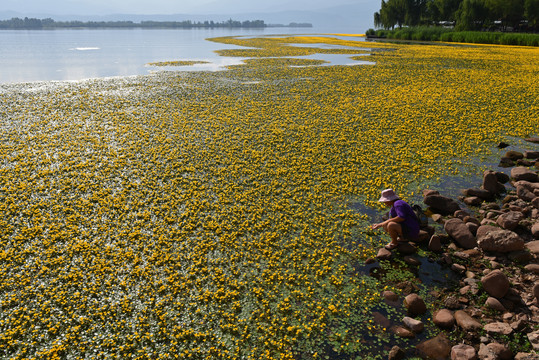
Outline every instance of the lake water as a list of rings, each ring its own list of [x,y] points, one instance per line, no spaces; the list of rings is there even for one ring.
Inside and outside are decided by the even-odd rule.
[[[268,28],[262,29],[108,29],[52,30],[0,30],[0,84],[39,81],[64,80],[77,80],[118,76],[127,76],[147,74],[160,69],[146,64],[153,62],[180,60],[200,60],[209,62],[209,64],[181,68],[181,70],[221,70],[227,65],[241,63],[242,59],[219,56],[213,51],[235,47],[205,40],[206,38],[232,35],[245,36],[258,36],[274,34],[314,34],[322,32],[316,29],[302,28]],[[353,62],[346,56],[341,63],[338,58],[331,58],[332,64],[349,65]],[[363,38],[351,38],[359,40]]]

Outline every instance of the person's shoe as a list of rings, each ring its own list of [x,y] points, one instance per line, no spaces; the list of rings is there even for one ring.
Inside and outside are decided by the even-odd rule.
[[[385,247],[386,248],[384,249],[391,250],[395,249],[398,245],[399,244],[390,243],[386,245]]]
[[[400,243],[404,243],[408,242],[408,240],[401,236],[398,236],[397,238],[397,242]]]

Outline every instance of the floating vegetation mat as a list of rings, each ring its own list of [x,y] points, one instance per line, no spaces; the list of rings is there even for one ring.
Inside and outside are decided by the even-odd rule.
[[[400,310],[385,307],[379,295],[400,277],[396,274],[376,278],[357,270],[388,239],[368,231],[369,219],[353,203],[375,208],[380,190],[390,186],[406,199],[446,175],[476,173],[481,168],[475,159],[488,155],[493,145],[509,136],[522,137],[537,134],[539,49],[497,46],[428,46],[370,43],[372,66],[289,67],[293,60],[253,60],[224,72],[162,73],[140,77],[67,83],[38,83],[0,86],[0,357],[6,359],[256,359],[381,358],[395,344],[407,344],[373,321],[373,311],[384,311],[392,321],[403,319]],[[323,37],[273,37],[259,39],[221,38],[214,41],[249,46],[253,49],[222,51],[230,56],[272,57],[346,52],[350,50],[286,46],[291,43],[331,44],[363,48],[366,44]]]

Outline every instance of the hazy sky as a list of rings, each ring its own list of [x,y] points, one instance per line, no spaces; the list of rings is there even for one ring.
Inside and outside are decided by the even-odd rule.
[[[45,0],[0,0],[0,11],[12,10],[25,13],[46,12],[56,14],[103,14],[120,13],[143,14],[160,14],[203,13],[208,14],[220,12],[234,13],[253,12],[272,12],[292,10],[300,10],[313,11],[338,5],[363,3],[379,5],[380,0],[287,0],[269,0],[265,1],[241,0]]]

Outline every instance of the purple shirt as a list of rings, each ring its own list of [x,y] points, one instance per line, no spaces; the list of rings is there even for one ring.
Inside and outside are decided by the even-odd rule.
[[[397,216],[404,219],[404,221],[400,223],[402,227],[404,238],[415,238],[418,236],[420,228],[419,222],[413,210],[409,204],[402,200],[396,200],[390,210],[390,219]]]

